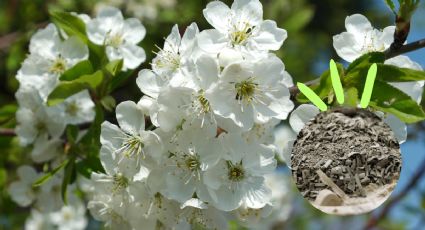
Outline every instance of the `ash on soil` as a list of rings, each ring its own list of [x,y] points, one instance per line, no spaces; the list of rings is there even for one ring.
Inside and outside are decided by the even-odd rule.
[[[350,197],[366,197],[369,188],[376,188],[398,180],[401,168],[401,158],[399,145],[390,127],[381,120],[378,116],[367,110],[350,108],[343,108],[320,113],[301,130],[293,147],[291,159],[292,173],[298,188],[304,197],[313,202],[319,191],[330,188],[321,181],[316,171],[320,169],[341,189]]]

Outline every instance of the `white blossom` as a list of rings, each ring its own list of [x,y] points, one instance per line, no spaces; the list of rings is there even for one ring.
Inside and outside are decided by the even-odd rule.
[[[95,116],[95,105],[90,96],[88,90],[84,90],[67,98],[65,101],[56,106],[58,113],[53,115],[57,119],[61,119],[68,124],[76,125],[85,123],[93,121]]]
[[[95,44],[105,46],[106,48],[106,55],[110,61],[123,59],[124,64],[123,69],[134,69],[140,65],[141,63],[145,61],[146,57],[145,51],[140,47],[137,44],[142,41],[146,34],[146,30],[139,20],[135,18],[124,19],[120,10],[116,8],[104,6],[98,13],[97,16],[87,23],[87,34],[89,39]]]
[[[338,55],[345,60],[349,62],[353,61],[362,55],[367,53],[376,51],[383,52],[390,46],[393,41],[393,36],[395,28],[394,26],[387,27],[382,31],[373,28],[371,24],[367,18],[360,14],[353,14],[355,15],[348,16],[345,21],[345,26],[347,31],[337,35],[333,36],[333,41],[334,47]]]
[[[57,29],[53,24],[49,24],[46,28],[38,31],[31,39],[29,47],[30,53],[27,59],[23,63],[16,77],[22,86],[29,86],[34,87],[39,91],[42,98],[45,99],[56,86],[59,81],[59,76],[67,70],[71,68],[76,64],[88,58],[88,48],[78,37],[70,37],[63,41],[61,39]]]
[[[36,194],[33,189],[32,184],[38,179],[39,175],[34,168],[30,166],[25,165],[19,167],[17,171],[20,180],[14,182],[9,186],[8,191],[12,199],[21,206],[26,207],[30,205],[36,198]]]
[[[272,56],[267,59],[256,62],[250,62],[246,61],[232,64],[225,68],[218,83],[210,90],[206,92],[206,97],[210,103],[215,113],[223,117],[232,119],[235,124],[244,130],[248,130],[252,128],[255,122],[264,123],[268,122],[271,118],[285,119],[293,107],[289,92],[288,87],[284,82],[284,65],[277,57]]]
[[[183,36],[180,35],[179,29],[177,25],[174,26],[170,35],[166,38],[164,43],[164,47],[157,52],[157,56],[152,60],[152,70],[156,73],[162,75],[171,75],[176,73],[182,70],[182,68],[186,66],[191,60],[192,55],[196,49],[196,36],[200,33],[196,23],[192,23],[191,25],[187,27],[185,32]]]
[[[17,123],[16,132],[22,145],[27,145],[33,143],[37,138],[41,138],[45,141],[47,137],[58,138],[63,132],[65,128],[65,121],[57,118],[53,115],[60,113],[59,108],[47,107],[37,89],[32,87],[21,87],[15,95],[20,106],[16,114]]]
[[[225,135],[225,151],[226,156],[213,167],[204,174],[204,178],[205,184],[209,187],[208,191],[211,198],[211,203],[218,209],[225,211],[231,211],[243,206],[256,209],[263,207],[270,202],[271,190],[264,184],[264,175],[273,172],[276,166],[274,155],[271,149],[258,145],[245,143],[238,135]]]
[[[44,213],[40,212],[35,209],[32,209],[30,215],[27,219],[25,223],[25,230],[52,230],[56,229],[54,225],[51,221],[50,216],[48,213]]]
[[[79,202],[73,202],[73,203],[62,207],[60,210],[52,213],[50,213],[50,219],[52,223],[56,225],[58,230],[81,230],[85,229],[88,223],[88,221],[86,217],[85,218],[86,207],[82,204]]]
[[[259,0],[235,0],[231,8],[219,1],[214,1],[208,4],[204,11],[204,15],[206,19],[215,29],[206,30],[200,33],[198,40],[200,47],[208,52],[215,53],[219,53],[222,49],[227,47],[236,49],[248,54],[252,52],[257,53],[272,50],[277,50],[280,48],[287,36],[287,32],[277,27],[276,22],[269,20],[263,20],[263,9]]]

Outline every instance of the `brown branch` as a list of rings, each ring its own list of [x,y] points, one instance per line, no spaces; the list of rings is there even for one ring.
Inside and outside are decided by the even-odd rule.
[[[414,189],[421,177],[425,176],[425,157],[424,159],[418,168],[408,184],[398,195],[394,196],[394,198],[387,202],[387,203],[379,214],[371,217],[364,228],[365,230],[370,229],[374,227],[388,215],[393,207],[399,202],[413,189]]]
[[[10,129],[0,128],[0,136],[16,136],[16,134],[14,129]]]
[[[425,48],[425,39],[422,39],[417,41],[404,45],[398,49],[393,49],[391,48],[386,51],[385,52],[385,58],[388,59],[389,59],[396,56],[410,52],[423,48]]]
[[[7,34],[4,36],[0,37],[0,50],[4,50],[10,47],[21,35],[21,33],[17,32],[12,32],[14,33]]]
[[[299,92],[300,94],[300,92],[298,88],[295,83],[295,85],[289,88],[290,96],[291,94],[291,98],[293,101]],[[321,78],[316,78],[316,79],[303,83],[308,86],[315,85],[313,84],[319,83],[320,79]]]

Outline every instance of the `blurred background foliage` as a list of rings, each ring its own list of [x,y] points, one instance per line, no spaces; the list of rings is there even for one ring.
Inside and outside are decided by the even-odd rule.
[[[14,93],[18,86],[15,75],[26,55],[30,37],[37,29],[45,26],[49,21],[49,10],[59,10],[89,14],[93,14],[100,4],[113,5],[121,8],[127,17],[140,17],[147,30],[147,35],[140,45],[146,50],[148,61],[139,68],[149,68],[149,62],[154,56],[153,52],[158,50],[155,45],[162,47],[164,39],[170,32],[173,25],[178,23],[182,31],[192,22],[196,22],[201,29],[211,28],[202,15],[202,11],[209,1],[205,0],[108,0],[104,1],[94,0],[0,0],[0,128],[13,128],[15,124],[14,115],[16,108],[14,100]],[[312,79],[326,69],[329,58],[338,59],[332,45],[332,36],[344,31],[344,21],[346,16],[355,13],[361,13],[367,16],[376,27],[382,27],[392,24],[393,16],[388,8],[374,6],[377,1],[363,0],[262,0],[264,7],[265,18],[277,21],[279,27],[287,29],[289,35],[282,48],[276,53],[284,61],[287,71],[293,76],[294,82],[299,81],[303,82]],[[27,150],[19,147],[17,139],[10,136],[0,136],[0,229],[21,229],[28,210],[19,208],[12,202],[7,194],[7,185],[16,178],[15,171],[18,166],[28,162]],[[276,229],[341,229],[360,229],[369,215],[353,217],[336,217],[325,215],[313,208],[295,192],[294,196],[294,207],[289,221],[276,227]],[[118,102],[125,100],[137,100],[142,96],[135,83],[136,74],[113,94]],[[381,229],[404,229],[407,220],[403,222],[387,219],[380,223]],[[414,219],[424,218],[425,208],[425,201],[423,198],[419,205],[408,208]],[[410,133],[416,136],[425,130],[423,122]],[[423,191],[415,191],[421,193],[421,198],[425,197]],[[223,1],[230,5],[232,0]],[[91,224],[89,228],[96,228]]]

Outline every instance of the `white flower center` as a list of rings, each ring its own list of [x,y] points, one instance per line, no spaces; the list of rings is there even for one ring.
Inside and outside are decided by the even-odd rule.
[[[196,177],[197,181],[201,179],[201,163],[199,155],[192,149],[189,149],[189,153],[176,153],[171,154],[171,157],[174,157],[174,160],[177,167],[178,168],[183,170],[180,175],[184,180],[186,184],[190,182],[192,178]]]
[[[236,96],[235,100],[244,101],[250,103],[255,97],[256,90],[258,89],[258,84],[254,83],[251,78],[247,80],[243,81],[235,84]]]
[[[70,103],[66,106],[66,113],[70,115],[71,116],[76,116],[78,114],[79,108],[76,102],[74,101]]]
[[[120,173],[113,175],[113,186],[112,191],[113,193],[117,193],[128,187],[129,182],[127,178],[125,177]]]
[[[63,218],[65,221],[69,221],[72,220],[73,216],[73,214],[71,210],[67,210],[63,212]]]
[[[36,125],[35,126],[36,130],[40,133],[45,132],[47,132],[48,128],[47,130],[47,124],[45,122],[41,121],[37,121]]]
[[[157,57],[153,64],[157,67],[171,70],[173,72],[180,68],[181,60],[180,56],[178,52],[179,51],[168,51],[156,46],[159,50],[159,52],[155,52],[153,53],[157,55]]]
[[[48,71],[51,73],[56,74],[61,74],[66,71],[67,65],[66,60],[59,55],[53,62],[53,63],[50,67]]]
[[[228,178],[229,180],[234,182],[238,182],[242,181],[245,177],[245,171],[242,165],[242,162],[235,164],[234,165],[231,161],[227,161],[228,173]]]
[[[200,166],[201,164],[198,155],[194,155],[186,154],[185,165],[188,170],[192,172],[195,172],[200,170]]]
[[[118,33],[113,33],[115,34],[110,34],[107,39],[106,44],[107,45],[111,46],[115,48],[117,48],[123,44],[124,40],[122,34]]]
[[[117,152],[121,153],[123,156],[129,158],[142,156],[144,159],[145,155],[145,154],[143,150],[144,146],[143,139],[139,136],[127,134],[123,141],[121,148],[117,149]]]
[[[249,23],[245,22],[244,24],[243,22],[243,26],[239,27],[235,25],[234,24],[233,29],[230,34],[230,39],[233,46],[238,45],[244,45],[252,34],[253,28]]]
[[[365,34],[363,42],[363,45],[361,49],[362,53],[375,52],[381,52],[385,50],[385,48],[384,44],[381,44],[381,46],[378,46],[377,41],[379,40],[377,34],[376,35],[377,30],[372,30]]]
[[[195,104],[195,109],[199,111],[199,113],[203,114],[208,113],[211,111],[211,107],[209,101],[205,98],[203,89],[202,91],[201,89],[200,91],[196,97],[197,100]]]

